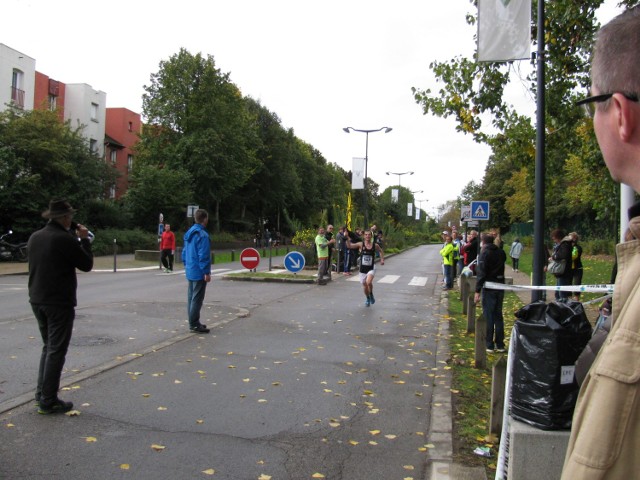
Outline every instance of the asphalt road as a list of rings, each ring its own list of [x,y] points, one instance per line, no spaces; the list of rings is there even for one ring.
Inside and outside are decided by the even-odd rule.
[[[63,380],[65,387],[60,397],[74,402],[79,416],[38,416],[32,401],[40,344],[35,322],[27,305],[25,276],[0,277],[0,448],[0,478],[135,479],[179,479],[202,478],[231,479],[425,479],[440,438],[433,431],[439,408],[446,408],[436,392],[448,392],[447,377],[439,334],[442,325],[439,246],[421,246],[393,257],[377,269],[375,285],[376,304],[367,309],[357,277],[336,276],[328,286],[226,281],[219,277],[227,267],[220,265],[205,299],[202,321],[213,327],[210,335],[189,334],[184,313],[185,279],[178,271],[173,276],[154,271],[79,274],[79,309]]]

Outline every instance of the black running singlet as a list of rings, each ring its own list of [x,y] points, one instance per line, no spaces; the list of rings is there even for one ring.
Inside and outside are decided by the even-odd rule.
[[[367,273],[374,269],[375,251],[375,244],[372,244],[372,248],[366,248],[363,242],[363,245],[360,251],[361,252],[360,263],[360,273]]]

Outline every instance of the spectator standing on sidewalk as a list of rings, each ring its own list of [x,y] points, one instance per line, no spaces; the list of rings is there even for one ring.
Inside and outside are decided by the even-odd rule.
[[[76,210],[65,200],[51,200],[48,209],[42,215],[48,222],[42,229],[32,234],[28,241],[29,277],[28,283],[29,301],[37,321],[43,344],[39,366],[35,397],[39,414],[65,413],[73,409],[73,403],[64,401],[58,398],[60,380],[72,334],[75,315],[77,283],[76,268],[87,273],[93,269],[93,256],[88,228],[72,222]]]
[[[583,266],[581,258],[583,250],[581,245],[579,245],[579,236],[576,232],[572,232],[568,234],[572,239],[572,267],[573,271],[572,276],[572,285],[577,286],[582,285],[583,271]],[[580,291],[576,291],[572,293],[575,301],[580,301]]]
[[[506,255],[503,249],[498,247],[495,243],[495,237],[490,234],[483,234],[481,251],[478,256],[476,285],[474,300],[477,304],[482,297],[482,310],[486,323],[486,348],[489,353],[505,351],[504,336],[503,302],[504,298],[504,291],[485,287],[485,282],[505,283],[504,271],[506,259]]]
[[[509,255],[511,259],[512,263],[512,267],[513,271],[518,272],[519,270],[519,259],[521,255],[523,249],[523,245],[520,241],[519,238],[515,238],[515,239],[510,248]]]
[[[554,244],[552,253],[548,260],[549,262],[553,261],[560,262],[564,261],[565,267],[563,273],[554,273],[556,280],[556,286],[571,286],[573,278],[572,261],[572,238],[564,233],[563,229],[554,229],[551,233],[551,238]],[[555,290],[555,299],[558,301],[567,301],[571,296],[571,291],[561,291]]]
[[[440,253],[443,263],[444,282],[443,289],[449,290],[453,288],[453,279],[454,257],[454,247],[451,235],[447,233],[444,237],[445,241],[444,246],[441,248]]]
[[[317,251],[318,263],[318,277],[317,281],[318,285],[326,285],[327,283],[324,277],[326,276],[328,267],[329,247],[330,244],[335,243],[335,239],[327,240],[326,235],[325,227],[319,227],[317,236],[315,238],[315,243]]]
[[[170,224],[165,224],[161,239],[160,247],[161,251],[161,261],[166,273],[173,272],[173,266],[175,250],[176,246],[174,233],[171,230]]]
[[[571,431],[561,480],[629,479],[637,478],[640,471],[640,379],[640,316],[637,311],[640,304],[640,204],[636,203],[629,210],[629,232],[631,239],[616,246],[617,268],[612,306],[612,326],[607,338],[582,383],[574,412]],[[597,36],[592,59],[591,78],[591,96],[578,103],[592,107],[593,126],[606,165],[613,180],[629,185],[636,193],[640,193],[640,107],[637,97],[640,92],[640,63],[637,58],[640,47],[640,7],[636,6],[628,9],[601,28]]]
[[[182,255],[182,259],[185,269],[185,274],[188,282],[187,305],[189,327],[192,332],[199,333],[209,333],[209,329],[200,322],[200,314],[205,295],[207,285],[211,280],[211,247],[210,238],[206,228],[208,224],[208,212],[203,209],[197,209],[194,215],[195,223],[185,234]]]

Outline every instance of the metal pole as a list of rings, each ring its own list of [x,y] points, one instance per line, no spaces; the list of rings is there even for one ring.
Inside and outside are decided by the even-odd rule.
[[[544,0],[538,0],[538,22],[537,41],[538,45],[537,56],[537,110],[535,178],[534,237],[533,276],[532,285],[545,285],[544,266],[547,260],[544,245],[545,183],[545,65],[544,18],[545,14],[544,5]],[[534,302],[542,299],[543,292],[539,290],[532,290],[531,300]]]
[[[368,223],[368,209],[367,186],[368,164],[368,139],[369,131],[365,132],[366,136],[365,164],[365,170],[363,190],[363,206],[364,224],[363,226],[364,230],[367,230],[369,226]]]

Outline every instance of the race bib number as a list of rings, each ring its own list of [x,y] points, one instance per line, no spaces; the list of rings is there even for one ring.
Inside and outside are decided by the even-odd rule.
[[[362,265],[365,266],[372,266],[373,264],[373,257],[370,255],[363,255],[362,258]]]

